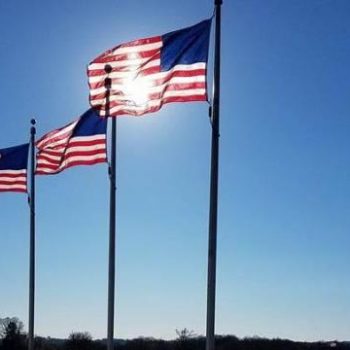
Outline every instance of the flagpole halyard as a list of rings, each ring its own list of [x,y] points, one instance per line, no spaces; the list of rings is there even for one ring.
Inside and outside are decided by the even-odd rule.
[[[208,256],[207,298],[207,310],[206,333],[206,350],[215,350],[215,314],[216,280],[216,266],[217,244],[217,223],[218,201],[218,181],[219,159],[219,139],[220,91],[220,73],[221,19],[221,10],[222,0],[215,0],[215,36],[214,69],[214,77],[213,104],[211,110],[212,116],[211,120],[212,128],[211,159],[210,194],[209,229]]]
[[[35,119],[31,119],[31,127],[30,132],[31,136],[30,141],[31,156],[31,160],[30,197],[30,237],[29,268],[29,308],[28,331],[28,350],[34,350],[34,314],[35,292],[35,140],[36,130],[35,126],[36,122]]]
[[[116,118],[112,117],[111,128],[111,156],[109,172],[110,184],[110,210],[109,233],[109,258],[108,281],[108,294],[107,337],[107,350],[114,350],[114,321],[115,287],[115,246],[116,224]],[[108,118],[110,113],[110,100],[111,78],[107,76],[105,79],[106,97],[105,118]],[[112,67],[109,65],[105,65],[105,71],[108,75],[112,71]]]

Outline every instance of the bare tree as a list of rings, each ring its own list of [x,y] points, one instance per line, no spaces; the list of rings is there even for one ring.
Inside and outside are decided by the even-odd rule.
[[[2,346],[3,350],[10,350],[14,349],[18,350],[25,349],[25,342],[26,338],[23,332],[23,323],[17,318],[10,318],[8,317],[0,319],[0,335],[2,339]]]
[[[72,332],[69,336],[69,337],[65,344],[65,349],[70,350],[90,350],[92,347],[93,343],[91,334],[87,332]]]

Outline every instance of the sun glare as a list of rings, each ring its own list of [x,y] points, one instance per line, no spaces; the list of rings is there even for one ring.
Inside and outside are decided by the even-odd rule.
[[[138,77],[133,79],[129,79],[123,84],[124,88],[123,87],[123,92],[127,97],[133,105],[139,106],[143,106],[144,105],[149,101],[150,89],[152,85],[149,79],[147,79],[140,77]]]

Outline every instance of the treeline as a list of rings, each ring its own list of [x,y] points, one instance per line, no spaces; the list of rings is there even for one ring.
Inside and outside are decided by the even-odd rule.
[[[257,337],[240,339],[234,336],[216,336],[216,350],[328,350],[350,350],[350,342],[296,342],[288,340],[278,339],[268,339]],[[144,337],[128,340],[115,340],[115,348],[119,350],[205,350],[205,338],[194,334],[186,329],[177,332],[177,339],[173,340],[164,340]],[[35,350],[106,350],[106,340],[93,340],[91,336],[88,332],[72,333],[67,339],[60,339],[37,337],[35,339]],[[0,350],[27,350],[27,339],[26,335],[23,331],[23,324],[17,319],[0,319]]]

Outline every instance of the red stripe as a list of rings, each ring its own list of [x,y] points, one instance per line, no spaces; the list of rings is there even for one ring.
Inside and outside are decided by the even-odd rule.
[[[68,154],[64,154],[61,160],[54,160],[40,156],[39,156],[37,160],[38,162],[41,160],[45,160],[50,163],[42,163],[38,164],[37,168],[42,167],[46,167],[47,165],[57,167],[64,162],[69,160],[71,157],[80,156],[91,156],[95,155],[104,154],[106,153],[106,149],[103,149],[99,150],[83,151],[69,152]]]
[[[107,159],[106,152],[105,148],[100,150],[84,151],[72,152],[68,154],[65,155],[61,160],[57,161],[50,160],[46,159],[49,163],[38,163],[37,166],[37,171],[38,171],[43,168],[48,168],[54,170],[58,169],[62,163],[67,162],[69,162],[71,158],[78,156],[80,157],[97,155],[101,154],[105,155],[105,158],[98,158],[104,163]],[[39,161],[44,158],[39,157],[38,160]],[[91,160],[86,160],[88,161],[84,161],[84,162],[88,162]],[[75,163],[76,161],[72,162]]]
[[[155,67],[151,67],[134,72],[137,73],[137,77],[142,77],[147,76],[151,74],[155,74],[160,72],[160,66],[153,66]],[[101,80],[97,82],[93,83],[89,82],[89,85],[90,89],[94,89],[102,87],[104,87],[104,82],[105,76],[101,76]],[[112,78],[112,84],[123,84],[127,78],[128,77],[123,77],[125,78]],[[131,78],[132,74],[130,74]]]
[[[48,164],[44,163],[46,164],[38,164],[37,167],[37,171],[38,171],[43,168],[47,168],[53,170],[58,169],[59,167],[59,166],[52,164]]]
[[[118,48],[136,47],[137,46],[161,42],[162,40],[161,36],[152,36],[154,37],[143,38],[124,43],[118,46]]]
[[[16,188],[6,189],[0,189],[0,192],[16,192],[27,193],[27,189],[18,188],[14,187]]]
[[[61,159],[57,160],[53,160],[41,155],[37,159],[37,167],[41,166],[45,166],[46,164],[50,164],[54,165],[59,166],[59,163],[60,164],[62,160]],[[40,161],[45,160],[48,162],[46,163],[44,163]]]
[[[24,177],[22,176],[26,177],[26,173],[19,174],[7,173],[1,173],[0,176],[0,181],[2,177],[7,177],[11,178]]]
[[[163,99],[163,103],[166,104],[166,103],[179,102],[184,102],[203,101],[207,101],[207,97],[206,94],[204,95],[197,95],[181,96],[175,97],[177,96],[168,97]]]
[[[74,121],[58,129],[56,129],[47,133],[39,139],[36,141],[36,145],[38,148],[38,145],[44,141],[48,140],[48,139],[52,140],[51,138],[56,134],[63,130],[64,129],[77,122],[75,121]],[[60,138],[64,136],[68,136],[67,137],[71,134],[73,129],[72,130],[61,135]],[[42,145],[39,146],[42,147]]]
[[[111,111],[109,116],[115,116],[115,117],[123,115],[141,116],[147,113],[152,113],[157,111],[165,104],[175,102],[184,102],[203,101],[207,101],[207,96],[201,95],[192,95],[188,96],[174,97],[163,98],[159,105],[153,106],[140,111],[124,110],[120,110],[115,112]]]
[[[68,141],[69,137],[72,135],[73,129],[72,130],[68,132],[56,137],[52,137],[52,136],[48,139],[43,139],[39,142],[36,143],[37,148],[40,149],[44,148],[49,144],[55,143],[55,142],[64,140]]]
[[[169,80],[174,77],[187,77],[202,76],[206,77],[206,69],[195,69],[188,71],[184,70],[176,71],[170,71],[168,74],[161,78],[153,80],[155,86],[156,85],[161,85],[168,81]],[[104,78],[106,77],[101,77],[101,81],[94,83],[89,83],[90,90],[91,89],[95,89],[99,88],[104,87]],[[125,80],[125,78],[112,78],[112,84],[123,84]],[[157,68],[159,67],[153,67],[158,69],[155,71],[148,74],[153,74],[160,73],[160,69]],[[146,74],[141,75],[146,77]]]
[[[160,59],[160,48],[153,50],[140,52],[138,53],[125,54],[121,55],[116,55],[112,57],[108,57],[105,63],[114,63],[120,61],[126,61],[123,66],[113,67],[113,71],[125,71],[124,67],[137,67],[137,66],[141,67],[153,60]],[[102,75],[105,76],[105,69],[96,69],[88,67],[87,75],[90,77]],[[151,58],[140,64],[131,63],[133,59],[141,59],[144,58]]]
[[[51,149],[45,149],[39,150],[39,155],[41,154],[45,154],[55,156],[61,156],[62,153],[66,147],[64,145],[63,147]]]
[[[155,64],[151,67],[145,68],[146,65],[150,64],[153,60],[157,60],[160,59],[160,55],[161,54],[157,55],[151,59],[142,63],[143,64],[130,64],[126,63],[122,66],[114,67],[112,69],[112,74],[115,73],[121,72],[125,73],[126,72],[130,72],[130,74],[138,74],[142,73],[144,75],[150,74],[154,71],[149,71],[156,68],[158,69],[154,72],[159,72],[160,70],[159,66],[160,67],[159,63]],[[90,77],[101,77],[101,79],[105,79],[106,75],[104,69],[99,69],[101,70],[94,70],[89,72],[88,75]]]
[[[74,166],[81,165],[91,165],[99,163],[105,163],[107,159],[106,158],[104,159],[89,160],[83,161],[81,160],[68,163],[67,166],[64,167],[67,168]]]
[[[69,158],[77,156],[90,156],[94,155],[105,154],[106,152],[106,150],[104,149],[99,149],[101,150],[82,151],[78,151],[70,152],[67,154],[65,156],[64,160],[69,160]]]
[[[89,141],[83,141],[77,140],[74,138],[72,138],[69,143],[68,142],[67,148],[71,147],[80,146],[90,146],[99,145],[103,145],[106,143],[106,139],[93,140]]]
[[[147,97],[148,101],[159,99],[163,98],[163,95],[168,91],[182,91],[194,89],[206,89],[206,83],[204,82],[182,83],[177,83],[171,84],[173,83],[169,82],[169,85],[164,85],[162,90],[158,92],[150,94]],[[111,98],[110,105],[112,106],[121,105],[125,105],[125,101],[115,100],[113,100],[113,95]],[[96,100],[105,98],[103,94],[101,94],[94,96],[92,100],[92,104],[95,99],[97,99]],[[125,95],[122,92],[118,95],[123,96],[124,96],[128,98],[131,96]],[[102,109],[105,109],[104,105]]]
[[[108,62],[110,57],[114,55],[114,51],[118,49],[119,48],[134,47],[142,45],[160,42],[162,41],[161,36],[154,36],[156,37],[152,37],[141,39],[135,40],[130,42],[119,45],[103,53],[92,61],[91,63],[106,63]]]
[[[58,171],[53,172],[49,172],[49,173],[39,169],[34,173],[37,175],[53,175],[59,173],[65,169],[69,168],[73,166],[84,165],[92,165],[100,163],[105,163],[106,161],[106,159],[95,159],[97,160],[83,161],[75,161],[68,164],[64,167]],[[54,170],[58,168],[54,168],[46,167]]]
[[[207,95],[205,91],[203,94],[199,94],[184,96],[163,97],[163,96],[166,91],[184,91],[198,88],[205,89],[206,89],[206,84],[204,83],[194,83],[190,84],[182,84],[187,86],[187,88],[179,89],[177,89],[171,85],[165,87],[163,91],[157,93],[151,94],[148,97],[148,101],[159,100],[165,100],[173,98],[179,99],[194,96],[194,98],[198,98],[198,101],[206,101],[207,99]],[[126,105],[125,101],[116,100],[112,100],[111,102],[110,100],[110,108],[112,109],[113,107],[122,106],[126,106]],[[101,110],[105,110],[105,104],[101,105],[95,105]],[[94,101],[94,100],[90,101],[93,105]],[[193,99],[194,102],[197,99]],[[176,85],[178,84],[173,84]]]
[[[151,113],[156,112],[165,104],[175,102],[184,102],[203,101],[207,101],[207,96],[201,95],[192,95],[188,96],[176,97],[171,97],[162,99],[158,105],[146,108],[145,109],[136,111],[137,110],[130,110],[124,109],[116,111],[115,112],[111,111],[110,114],[111,117],[115,117],[125,115],[137,116],[141,116],[147,113]]]
[[[206,89],[206,82],[197,82],[177,83],[173,83],[170,79],[166,85],[165,83],[161,92],[150,94],[150,100],[158,98],[160,98],[162,93],[166,91],[180,91],[190,89],[195,89],[199,88],[202,89]],[[97,95],[95,95],[91,97],[91,101],[103,99],[105,98],[105,92],[104,92]],[[114,92],[111,98],[113,101],[113,95],[126,96],[123,92],[122,90],[118,90],[118,93],[115,89]],[[152,97],[154,96],[159,96],[157,97]]]
[[[1,180],[0,178],[0,185],[26,185],[26,181],[20,180],[12,182],[11,181]]]
[[[102,140],[84,141],[80,141],[72,139],[73,141],[68,143],[67,147],[63,148],[60,152],[55,152],[44,150],[40,151],[37,155],[37,160],[45,159],[46,160],[53,163],[57,163],[60,162],[60,159],[53,159],[47,156],[50,155],[56,156],[62,158],[67,152],[71,147],[79,147],[99,145],[105,145],[106,143],[106,139]],[[85,151],[83,152],[88,152],[99,153],[100,151],[105,152],[106,145],[105,148],[97,151],[98,150]]]

